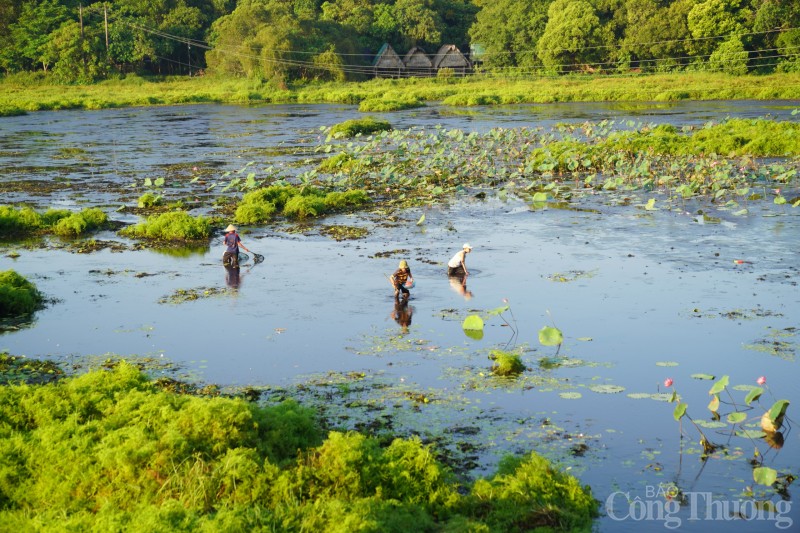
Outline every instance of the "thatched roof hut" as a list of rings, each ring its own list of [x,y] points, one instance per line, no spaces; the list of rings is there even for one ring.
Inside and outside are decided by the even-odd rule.
[[[416,46],[407,52],[403,59],[406,68],[410,75],[430,75],[433,71],[433,65],[431,60],[422,48]]]
[[[374,75],[377,77],[401,77],[405,69],[405,65],[403,61],[389,44],[385,43],[380,49],[373,62]]]
[[[449,68],[456,71],[465,72],[471,68],[470,62],[460,51],[454,44],[447,44],[440,47],[433,59],[432,64],[434,69],[437,70],[444,68]]]

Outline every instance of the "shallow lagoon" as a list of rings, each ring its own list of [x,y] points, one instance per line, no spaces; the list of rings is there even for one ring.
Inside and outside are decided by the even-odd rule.
[[[378,211],[327,218],[299,232],[281,224],[252,229],[242,237],[249,248],[266,256],[266,262],[242,270],[238,290],[229,289],[219,238],[207,250],[179,255],[145,249],[78,254],[62,249],[3,244],[0,269],[14,268],[57,302],[37,314],[33,326],[0,335],[0,350],[31,357],[82,358],[88,355],[150,356],[178,363],[189,377],[226,386],[289,387],[309,380],[336,383],[334,404],[350,405],[335,412],[350,427],[384,417],[399,432],[416,432],[437,443],[442,435],[459,436],[461,459],[477,473],[491,471],[500,453],[535,449],[560,462],[593,488],[596,498],[615,503],[599,524],[603,531],[639,531],[675,523],[649,520],[664,502],[662,489],[675,485],[695,500],[672,517],[681,519],[681,530],[766,530],[785,522],[774,520],[721,520],[721,505],[706,508],[706,493],[721,503],[750,502],[752,442],[705,429],[712,441],[728,445],[727,452],[701,463],[696,429],[684,423],[683,457],[672,404],[636,396],[664,392],[663,379],[673,378],[694,419],[705,419],[711,381],[690,378],[692,374],[730,375],[731,385],[752,385],[763,374],[775,396],[799,405],[796,330],[800,313],[800,211],[787,205],[756,204],[744,218],[689,202],[683,209],[647,211],[632,206],[582,205],[585,209],[534,209],[520,201],[463,197],[451,203],[390,214]],[[143,189],[127,185],[197,166],[208,177],[236,171],[252,160],[255,173],[271,165],[291,174],[319,141],[319,128],[358,116],[352,107],[338,106],[241,108],[224,106],[44,113],[0,120],[0,184],[29,179],[64,186],[4,192],[4,202],[31,201],[37,206],[103,206],[116,220],[135,221],[135,213],[113,211],[121,203],[133,204]],[[555,122],[611,119],[697,124],[727,116],[776,116],[792,121],[787,103],[718,102],[645,106],[582,104],[485,109],[466,113],[435,107],[384,116],[397,128],[440,126],[482,132],[492,127],[549,126]],[[387,278],[402,257],[409,260],[417,285],[408,304],[414,315],[406,335],[392,317],[395,307]],[[487,378],[490,349],[520,347],[530,371],[513,383]],[[476,247],[468,259],[470,300],[452,289],[443,266],[464,241]],[[465,316],[503,306],[506,298],[513,314],[503,313],[518,335],[497,316],[488,318],[483,340],[467,338],[460,325]],[[766,465],[797,475],[800,470],[797,427],[789,430],[781,452],[770,452]],[[367,226],[367,238],[338,242],[320,233],[320,225]],[[560,350],[539,345],[538,329],[555,324],[566,336]],[[618,521],[630,508],[619,493],[650,502],[652,513]],[[159,302],[184,289],[224,292],[181,303]],[[781,516],[800,524],[797,504]],[[768,498],[773,492],[754,486],[756,500]],[[99,240],[126,241],[108,232],[94,236]],[[342,380],[350,372],[364,373],[363,380]],[[697,212],[702,209],[720,220],[711,223]],[[731,391],[740,404],[746,392]],[[757,424],[757,410],[747,422]]]

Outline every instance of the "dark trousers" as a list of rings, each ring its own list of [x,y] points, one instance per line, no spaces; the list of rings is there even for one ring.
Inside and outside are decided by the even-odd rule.
[[[465,276],[465,272],[464,268],[460,265],[456,267],[448,267],[448,276],[456,276],[461,277]]]
[[[238,257],[238,252],[228,252],[226,251],[223,255],[223,265],[228,266],[235,268],[239,268]]]

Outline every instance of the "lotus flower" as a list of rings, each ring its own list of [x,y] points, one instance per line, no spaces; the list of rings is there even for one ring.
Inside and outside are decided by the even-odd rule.
[[[672,387],[673,383],[673,379],[672,378],[668,378],[664,380],[664,386],[667,388]]]
[[[766,378],[765,376],[761,376],[757,379],[757,383],[759,386],[763,386],[766,382]]]

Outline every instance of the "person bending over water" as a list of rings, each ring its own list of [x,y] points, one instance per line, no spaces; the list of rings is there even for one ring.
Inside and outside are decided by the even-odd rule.
[[[457,252],[448,262],[448,276],[455,276],[464,277],[469,275],[465,262],[467,253],[471,253],[472,247],[469,243],[465,243],[460,251]]]

